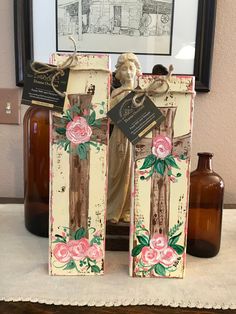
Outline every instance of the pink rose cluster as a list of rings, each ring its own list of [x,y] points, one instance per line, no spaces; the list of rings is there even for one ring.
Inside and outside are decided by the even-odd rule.
[[[90,259],[98,261],[102,259],[103,254],[102,250],[97,244],[93,244],[91,247],[88,240],[89,239],[83,238],[79,240],[71,240],[67,243],[63,243],[61,242],[56,244],[55,248],[53,250],[53,254],[56,259],[60,262],[62,263],[66,263],[70,261],[72,259],[78,261],[83,259],[86,257],[90,258]]]
[[[79,144],[87,142],[90,140],[92,134],[92,130],[90,126],[88,124],[85,118],[84,118],[80,116],[76,116],[73,120],[68,123],[66,127],[66,136],[68,140],[75,144]]]
[[[153,140],[152,153],[158,158],[163,159],[168,156],[171,152],[172,146],[170,138],[165,136],[159,135],[157,135]]]
[[[168,267],[173,265],[177,259],[177,255],[174,249],[168,246],[168,243],[167,238],[160,234],[155,234],[150,241],[150,247],[145,246],[144,248],[143,246],[141,253],[141,257],[143,261],[146,265],[156,265],[154,264],[160,263],[163,265]]]

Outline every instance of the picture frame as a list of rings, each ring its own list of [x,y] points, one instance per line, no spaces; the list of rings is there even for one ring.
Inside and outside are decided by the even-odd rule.
[[[198,5],[196,39],[194,65],[194,70],[192,74],[196,79],[196,91],[201,92],[210,92],[211,75],[212,61],[214,42],[215,23],[217,0],[199,0]],[[33,45],[34,41],[33,22],[33,15],[32,10],[33,4],[33,0],[14,0],[14,20],[15,42],[15,53],[16,75],[16,86],[23,86],[24,68],[27,60],[33,60],[35,55]],[[177,73],[181,75],[186,73]]]
[[[69,51],[73,52],[71,44],[67,37],[72,36],[77,41],[81,53],[95,53],[110,54],[112,59],[116,62],[117,56],[113,57],[114,53],[118,55],[130,51],[139,56],[144,55],[146,60],[142,65],[147,66],[147,56],[149,56],[151,67],[153,62],[152,56],[172,56],[172,43],[174,20],[174,15],[175,3],[178,5],[175,0],[170,0],[162,1],[158,0],[154,1],[132,0],[107,0],[98,2],[96,1],[87,1],[55,0],[56,7],[55,12],[56,17],[55,21],[56,25],[56,51],[61,52]],[[96,45],[93,44],[96,40]]]

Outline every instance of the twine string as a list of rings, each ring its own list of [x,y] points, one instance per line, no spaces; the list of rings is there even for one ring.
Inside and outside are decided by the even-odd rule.
[[[68,56],[62,63],[60,63],[56,66],[45,63],[37,62],[32,62],[30,66],[31,66],[32,71],[37,74],[43,74],[54,73],[51,79],[51,87],[53,88],[54,92],[58,94],[59,96],[64,97],[66,96],[66,92],[61,92],[56,88],[55,83],[56,78],[64,75],[66,69],[72,69],[78,65],[77,50],[76,44],[75,41],[71,35],[69,38],[73,43],[74,47],[74,50],[73,54],[69,55]],[[110,71],[106,69],[91,68],[87,69],[82,69],[76,68],[76,71],[102,71],[108,73],[110,73]]]
[[[173,65],[169,65],[169,71],[166,77],[167,78],[158,78],[153,81],[147,88],[143,89],[124,89],[113,96],[116,97],[121,94],[128,91],[129,92],[134,92],[135,94],[132,99],[132,102],[135,107],[139,107],[142,106],[147,96],[160,96],[167,93],[169,89],[169,84],[168,82],[172,74],[173,70],[174,70]]]
[[[134,90],[135,92],[135,94],[132,100],[133,105],[136,107],[142,106],[147,96],[160,96],[167,93],[169,89],[169,85],[167,81],[167,79],[162,79],[161,78],[154,80],[147,88],[143,89],[138,89]]]
[[[54,92],[58,94],[59,96],[63,97],[67,96],[65,92],[61,93],[55,86],[55,79],[60,76],[64,76],[65,72],[64,70],[72,68],[76,66],[77,62],[77,49],[75,41],[71,35],[69,38],[73,43],[74,47],[74,51],[73,54],[67,57],[66,60],[56,66],[51,65],[46,63],[36,62],[32,62],[30,66],[31,66],[32,71],[37,74],[43,74],[54,73],[51,79],[51,87],[53,88]]]
[[[139,107],[142,106],[147,96],[160,96],[165,94],[169,92],[170,87],[169,82],[174,69],[173,65],[171,65],[170,64],[168,74],[164,77],[166,78],[156,78],[147,88],[143,89],[129,89],[127,88],[122,90],[115,94],[112,98],[114,98],[123,93],[128,92],[134,92],[135,94],[132,99],[132,102],[135,107]],[[195,95],[195,90],[194,92],[188,91],[178,91],[174,93],[183,94],[190,93]]]

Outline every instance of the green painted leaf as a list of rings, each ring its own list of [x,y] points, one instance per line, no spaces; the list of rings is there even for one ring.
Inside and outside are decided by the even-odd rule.
[[[100,273],[101,270],[100,269],[97,265],[92,265],[91,267],[91,271],[95,273]]]
[[[69,151],[70,149],[70,142],[68,139],[64,145],[64,149],[66,152],[69,146]]]
[[[93,125],[95,121],[96,117],[96,114],[94,110],[89,117],[88,119],[88,123],[89,125]]]
[[[183,224],[183,221],[181,221],[179,222],[170,229],[168,233],[168,236],[171,237],[178,231]]]
[[[93,126],[99,127],[100,129],[101,125],[101,119],[97,119],[99,120],[95,120]]]
[[[145,177],[146,176],[142,176],[141,175],[140,180],[147,180],[153,175],[154,171],[154,167],[152,167],[149,172],[147,176]]]
[[[74,261],[72,260],[68,262],[63,269],[64,270],[70,270],[76,268],[76,265]]]
[[[177,165],[173,156],[170,155],[165,158],[165,162],[167,165],[177,169],[179,169],[179,166]]]
[[[134,257],[140,254],[141,251],[144,246],[145,245],[140,244],[138,245],[132,249],[132,254],[130,254]]]
[[[77,147],[77,153],[79,156],[81,160],[83,160],[87,159],[87,150],[85,145],[83,144],[79,144]]]
[[[157,172],[163,176],[165,171],[166,167],[165,161],[160,159],[157,159],[155,163],[154,167]]]
[[[170,176],[172,175],[172,170],[168,169],[167,175]]]
[[[166,270],[164,266],[162,264],[158,263],[159,264],[156,264],[154,269],[157,274],[161,276],[165,276],[166,274]]]
[[[93,141],[90,141],[85,144],[91,145],[97,148],[98,145],[99,144]]]
[[[148,246],[149,244],[149,238],[145,236],[137,236],[137,238],[140,244],[145,245],[143,246]]]
[[[58,140],[57,144],[60,146],[63,146],[63,148],[66,142],[66,140],[64,139],[60,139],[62,140]]]
[[[55,234],[55,238],[56,236],[57,238],[54,243],[61,242],[66,243],[66,239],[62,236],[57,234]]]
[[[180,255],[184,253],[184,247],[180,245],[175,244],[170,246],[176,251],[178,255]]]
[[[101,238],[98,236],[94,236],[92,240],[90,242],[91,246],[92,245],[95,243],[99,245],[101,244]]]
[[[73,239],[78,240],[84,237],[86,233],[86,230],[84,228],[80,228],[75,232],[74,237],[75,238]]]
[[[187,158],[189,157],[183,154],[181,156],[180,154],[180,159],[183,160],[189,159]]]
[[[71,109],[71,111],[76,113],[78,114],[82,113],[81,112],[80,108],[76,105],[74,105]]]
[[[178,241],[180,236],[182,233],[183,232],[180,233],[177,235],[170,238],[168,242],[169,246],[175,245]]]
[[[86,142],[82,144],[86,147],[86,151],[88,151],[90,147],[89,148],[90,142]]]
[[[148,155],[145,159],[143,164],[140,169],[141,170],[149,168],[153,165],[154,165],[154,164],[156,160],[156,156],[152,154],[150,155]]]
[[[181,173],[176,173],[178,174],[175,176],[180,177],[183,175]]]
[[[104,113],[104,110],[99,110],[99,113],[102,114]]]
[[[72,120],[66,115],[62,115],[64,116],[62,117],[61,122],[63,122],[64,125],[65,123],[65,125]]]
[[[71,114],[70,110],[68,110],[70,109],[66,110],[66,116],[68,119],[68,120],[72,121],[73,120]]]
[[[66,133],[66,128],[60,127],[62,128],[56,128],[56,132],[61,135],[65,135]]]

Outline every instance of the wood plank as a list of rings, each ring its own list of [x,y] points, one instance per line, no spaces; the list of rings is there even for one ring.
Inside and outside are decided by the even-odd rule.
[[[164,235],[167,235],[169,228],[169,212],[170,184],[167,178],[160,175],[155,172],[152,177],[151,197],[151,201],[150,228],[150,234],[153,235],[156,233],[160,233]],[[172,108],[166,108],[168,109],[159,108],[165,117],[164,121],[159,128],[155,128],[152,133],[153,135],[152,139],[153,139],[160,134],[169,138],[173,141],[174,134],[173,125],[176,112],[176,108],[174,107]]]
[[[76,155],[70,155],[70,189],[69,196],[70,230],[76,231],[79,227],[83,227],[87,231],[88,218],[89,198],[89,173],[90,165],[89,167],[90,157],[90,152],[87,152],[87,160],[82,160]],[[92,95],[88,94],[69,94],[68,97],[71,107],[78,106],[82,111],[89,108],[88,107],[91,103]],[[74,113],[73,117],[77,115],[77,113]],[[85,235],[88,236],[88,234]]]

